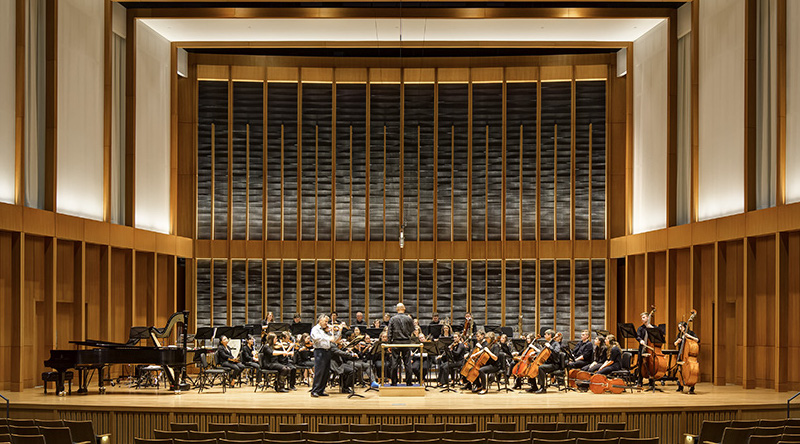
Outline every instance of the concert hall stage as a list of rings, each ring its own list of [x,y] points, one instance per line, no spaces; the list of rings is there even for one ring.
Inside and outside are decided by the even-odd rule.
[[[477,422],[479,429],[492,420],[518,422],[523,429],[526,422],[587,421],[591,430],[597,421],[626,421],[629,428],[639,428],[643,437],[662,436],[662,444],[676,444],[684,432],[697,433],[703,420],[766,418],[784,418],[789,394],[763,389],[745,390],[737,386],[716,387],[704,382],[697,387],[698,394],[693,396],[675,393],[675,385],[665,385],[663,393],[626,393],[618,395],[569,392],[561,393],[551,389],[547,394],[539,395],[517,391],[506,393],[491,391],[486,395],[467,393],[442,393],[431,388],[423,398],[406,397],[400,398],[381,397],[374,391],[357,390],[366,398],[349,398],[331,390],[331,397],[311,398],[305,386],[291,393],[254,392],[252,387],[231,388],[224,395],[219,387],[199,394],[196,390],[177,395],[167,390],[150,388],[135,390],[110,387],[105,395],[98,395],[94,384],[89,395],[56,396],[52,391],[45,396],[40,389],[29,389],[19,393],[10,393],[12,417],[92,419],[98,431],[113,433],[116,444],[132,444],[132,437],[152,437],[152,429],[169,429],[169,422],[196,422],[202,424],[213,422],[271,423],[276,429],[279,423],[308,422],[313,431],[319,423]]]

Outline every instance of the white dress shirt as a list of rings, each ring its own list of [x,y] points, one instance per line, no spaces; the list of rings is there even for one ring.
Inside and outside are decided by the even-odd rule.
[[[324,331],[321,326],[318,324],[312,328],[311,333],[311,337],[313,341],[314,348],[325,349],[330,349],[332,345],[332,342],[336,340],[339,336],[341,332],[335,332],[337,334],[331,335]]]

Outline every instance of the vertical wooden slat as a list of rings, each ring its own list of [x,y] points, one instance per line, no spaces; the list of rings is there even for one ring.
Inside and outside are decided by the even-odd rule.
[[[745,136],[744,145],[744,211],[752,211],[757,209],[757,177],[756,154],[757,100],[757,14],[758,4],[757,0],[745,0],[745,74],[744,97],[745,101],[744,116],[744,132]]]
[[[677,10],[673,10],[667,20],[668,28],[668,49],[667,58],[668,62],[667,77],[667,90],[668,94],[667,101],[667,174],[666,201],[667,205],[666,214],[668,227],[676,225],[677,217],[677,173],[678,119],[677,104],[678,92],[677,81],[678,63],[677,48],[678,44],[677,27]]]
[[[104,0],[104,29],[103,34],[104,54],[103,75],[104,81],[103,116],[103,221],[110,221],[111,205],[111,148],[112,126],[111,120],[112,112],[112,50],[113,44],[112,21],[112,0]],[[177,119],[174,119],[172,131],[173,140],[177,141]],[[173,83],[171,91],[177,97],[177,85]],[[176,205],[174,199],[170,205]],[[176,104],[172,102],[173,110]]]
[[[24,0],[16,0],[15,11],[16,16],[15,21],[16,31],[15,35],[16,43],[15,61],[16,65],[15,78],[16,91],[15,96],[15,204],[23,205],[25,201],[25,130],[26,124],[25,117],[26,63],[26,49],[25,45],[26,27],[26,11],[28,3]]]
[[[785,333],[788,329],[789,315],[788,317],[789,297],[789,253],[786,234],[775,233],[775,290],[776,298],[774,310],[775,323],[773,327],[773,333],[775,344],[774,356],[775,362],[775,371],[774,378],[776,391],[784,391],[789,389],[788,367],[789,339]]]
[[[25,249],[26,237],[25,233],[12,234],[12,259],[11,263],[12,273],[11,281],[12,291],[11,303],[12,311],[7,319],[12,325],[12,331],[17,340],[11,344],[10,357],[17,365],[10,366],[11,372],[10,376],[11,390],[18,392],[25,388],[24,380],[25,376],[24,367],[29,350],[25,350],[25,341],[29,339],[30,326],[24,309],[26,299],[25,290]],[[54,265],[49,274],[45,264],[45,305],[45,345],[47,346],[54,343],[53,339],[55,304],[55,284],[48,286],[48,275],[54,281],[55,271]],[[52,259],[48,254],[46,249],[45,260]],[[48,309],[52,304],[52,310]]]
[[[699,174],[699,80],[699,42],[701,30],[699,25],[700,1],[694,1],[691,3],[692,13],[691,40],[691,90],[690,94],[691,134],[691,176],[690,199],[690,218],[689,222],[697,222],[698,204]]]
[[[742,271],[743,283],[742,291],[743,295],[742,339],[743,337],[742,352],[739,365],[742,365],[742,384],[743,388],[755,388],[756,380],[754,361],[754,357],[757,356],[753,347],[755,343],[753,336],[755,329],[753,327],[756,321],[756,316],[750,312],[752,303],[751,301],[754,297],[756,292],[756,262],[757,258],[756,249],[756,239],[743,238],[740,242],[742,242],[743,254],[743,267]],[[726,293],[732,290],[726,287]]]
[[[58,16],[59,0],[51,0],[46,7],[46,67],[45,72],[46,84],[45,89],[46,93],[45,124],[45,196],[44,209],[55,212],[57,208],[57,114],[58,105],[57,96],[58,86],[57,82],[58,72]]]
[[[776,190],[776,204],[779,206],[785,204],[786,184],[786,139],[787,79],[787,10],[787,0],[777,0],[776,4],[777,8],[777,122],[777,141],[778,145],[777,149]]]
[[[135,130],[136,96],[136,19],[136,10],[128,8],[126,19],[126,71],[125,75],[126,85],[125,110],[126,125],[125,138],[125,226],[135,226],[135,202],[136,174],[135,163],[136,159],[135,152]],[[213,212],[212,214],[212,234],[213,232]],[[213,207],[213,190],[212,192],[212,209]],[[212,175],[212,191],[213,189],[213,173]]]

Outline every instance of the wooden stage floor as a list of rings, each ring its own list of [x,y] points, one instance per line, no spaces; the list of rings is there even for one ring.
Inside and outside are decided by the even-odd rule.
[[[643,437],[660,436],[662,444],[678,443],[683,433],[697,433],[703,420],[773,418],[783,418],[786,414],[786,402],[790,394],[764,389],[745,390],[737,386],[719,386],[703,383],[698,385],[696,395],[675,393],[675,384],[664,386],[661,393],[624,393],[620,395],[549,391],[540,395],[517,391],[506,393],[491,391],[484,396],[468,392],[444,393],[431,389],[422,397],[382,397],[373,391],[364,393],[364,388],[357,390],[366,398],[350,398],[331,389],[329,397],[311,398],[305,385],[290,393],[262,392],[254,393],[252,387],[228,389],[224,395],[219,387],[199,393],[195,390],[177,395],[167,390],[150,388],[137,390],[109,386],[106,395],[99,395],[94,384],[89,395],[57,396],[51,392],[46,395],[38,388],[10,394],[12,417],[92,419],[99,431],[111,433],[118,437],[114,444],[132,443],[132,437],[152,437],[152,429],[169,429],[169,422],[196,422],[202,425],[213,422],[269,423],[276,430],[279,423],[308,422],[313,431],[319,423],[403,423],[432,422],[476,422],[481,430],[490,421],[516,422],[521,430],[527,422],[588,422],[591,430],[598,421],[620,421],[640,430]]]

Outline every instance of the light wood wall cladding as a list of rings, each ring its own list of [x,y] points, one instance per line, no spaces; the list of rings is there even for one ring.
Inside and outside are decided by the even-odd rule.
[[[317,431],[320,424],[360,423],[365,424],[464,423],[475,422],[479,430],[485,430],[488,422],[509,422],[517,424],[518,430],[523,430],[528,422],[587,422],[589,430],[595,430],[598,422],[624,422],[627,429],[639,429],[642,437],[660,437],[662,442],[678,442],[685,433],[698,434],[704,420],[714,421],[740,419],[785,419],[785,407],[751,409],[687,408],[668,411],[638,412],[629,410],[558,413],[473,413],[445,414],[437,412],[423,411],[418,412],[400,411],[391,414],[313,413],[279,413],[272,411],[242,411],[230,413],[218,413],[191,410],[179,411],[166,411],[159,409],[151,409],[136,411],[78,409],[45,407],[16,407],[12,405],[11,418],[91,420],[97,433],[110,433],[117,444],[132,444],[135,438],[153,439],[153,430],[169,430],[169,423],[198,423],[201,430],[206,430],[209,423],[235,423],[270,424],[270,431],[277,431],[280,423],[308,423],[311,431]]]
[[[800,261],[800,205],[793,204],[631,236],[617,238],[611,241],[611,269],[624,268],[623,284],[612,290],[609,299],[617,301],[618,320],[638,323],[638,314],[653,305],[657,305],[656,321],[667,324],[669,344],[677,334],[677,323],[687,318],[692,307],[699,312],[692,329],[701,337],[700,363],[702,380],[721,385],[728,384],[782,390],[800,390],[797,350],[789,338],[799,333],[792,316],[800,306],[800,279],[797,272]]]
[[[131,325],[163,325],[170,314],[186,306],[184,295],[192,282],[185,283],[187,269],[193,269],[191,257],[192,241],[186,238],[149,232],[128,227],[93,221],[14,205],[0,204],[0,309],[5,316],[0,339],[0,390],[20,390],[41,384],[41,371],[51,349],[72,349],[71,340],[96,339],[125,343]]]
[[[569,339],[575,330],[606,327],[605,279],[608,86],[609,65],[546,67],[547,82],[539,82],[540,68],[355,69],[252,67],[197,65],[197,192],[196,309],[198,325],[254,322],[271,310],[281,320],[298,311],[307,320],[336,309],[345,319],[362,310],[373,320],[402,300],[425,320],[433,310],[458,321],[470,309],[479,323],[500,324],[528,332],[543,326],[560,328]],[[339,286],[363,278],[363,291]],[[398,241],[402,225],[406,246],[401,251]]]

